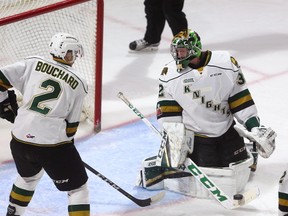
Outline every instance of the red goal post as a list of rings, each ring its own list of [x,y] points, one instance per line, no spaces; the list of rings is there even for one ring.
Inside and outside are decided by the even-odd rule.
[[[101,111],[102,89],[102,66],[103,46],[104,0],[11,0],[1,0],[0,3],[0,67],[14,62],[28,56],[38,55],[50,58],[48,45],[51,38],[56,32],[66,32],[77,36],[83,45],[84,49],[84,57],[78,61],[73,65],[84,77],[88,81],[89,93],[85,100],[84,105],[82,120],[88,119],[93,122],[95,131],[101,131]]]

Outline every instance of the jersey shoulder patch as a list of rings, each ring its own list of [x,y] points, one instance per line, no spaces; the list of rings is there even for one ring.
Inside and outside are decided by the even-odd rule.
[[[234,57],[230,56],[230,59],[233,65],[235,65],[237,68],[241,68],[240,67],[237,61]]]
[[[168,67],[164,67],[162,70],[161,75],[167,75],[168,71]]]

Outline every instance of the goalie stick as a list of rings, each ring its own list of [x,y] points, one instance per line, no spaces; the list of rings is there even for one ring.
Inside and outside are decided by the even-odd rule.
[[[232,199],[214,183],[190,158],[185,159],[185,164],[178,168],[184,171],[189,171],[196,179],[198,181],[205,187],[208,191],[221,205],[227,209],[234,209],[247,204],[255,199],[260,195],[260,191],[259,188],[255,187],[248,190],[241,194],[235,194]]]
[[[181,169],[190,172],[201,185],[226,209],[234,209],[247,204],[257,198],[260,194],[259,188],[253,188],[248,190],[241,194],[235,194],[232,199],[222,191],[204,172],[189,158],[187,158],[184,165],[179,168]],[[144,123],[157,134],[162,137],[162,135],[158,129],[144,117],[142,113],[126,98],[122,92],[119,92],[117,96],[124,102],[125,102],[132,111],[143,120]]]
[[[159,201],[164,197],[165,193],[165,191],[163,191],[149,198],[143,199],[139,199],[133,196],[117,185],[113,182],[107,178],[102,174],[93,168],[89,165],[87,163],[83,162],[84,166],[90,171],[97,176],[103,180],[115,189],[131,200],[139,206],[141,207],[145,207],[155,203]]]
[[[118,98],[119,98],[140,118],[145,124],[157,134],[160,133],[156,127],[146,119],[144,115],[127,99],[122,92],[120,92],[117,94]]]
[[[166,140],[167,138],[167,133],[165,133],[161,134],[155,126],[147,120],[143,114],[127,99],[122,92],[119,92],[117,95],[137,116],[151,129],[157,134],[161,136],[163,139],[161,140]],[[158,152],[157,157],[159,160],[163,157],[163,154],[165,154],[166,161],[168,166],[170,165],[168,157],[168,152],[166,148],[165,142],[161,142],[161,144]]]

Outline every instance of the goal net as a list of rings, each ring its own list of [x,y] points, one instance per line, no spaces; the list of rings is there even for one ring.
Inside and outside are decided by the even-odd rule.
[[[103,30],[103,0],[0,0],[0,67],[12,63],[28,56],[32,56],[37,55],[51,58],[48,45],[50,40],[53,35],[59,32],[66,32],[77,36],[83,45],[84,53],[84,58],[77,60],[73,66],[81,73],[88,83],[89,91],[88,95],[85,99],[83,111],[82,120],[88,119],[93,122],[95,131],[101,130],[101,100],[102,66]]]

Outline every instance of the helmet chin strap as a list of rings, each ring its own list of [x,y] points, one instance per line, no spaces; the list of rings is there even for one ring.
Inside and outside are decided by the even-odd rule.
[[[54,60],[63,64],[71,66],[74,64],[74,61],[72,62],[73,61],[69,62],[61,58],[53,57],[53,61]]]
[[[185,59],[187,60],[177,61],[176,62],[177,68],[177,72],[180,72],[187,67],[190,61],[189,59]]]
[[[190,57],[184,60],[179,61],[181,60],[176,61],[177,68],[177,72],[181,72],[181,70],[185,69],[190,63],[192,59],[193,59],[197,56],[190,56]]]

